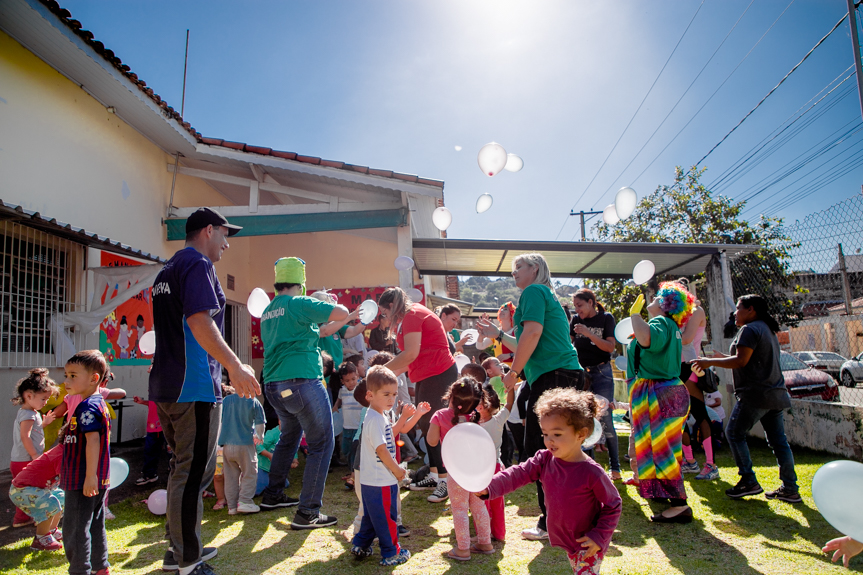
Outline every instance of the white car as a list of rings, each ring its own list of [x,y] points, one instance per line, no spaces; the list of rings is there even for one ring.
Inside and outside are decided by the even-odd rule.
[[[839,379],[842,365],[848,360],[837,353],[825,351],[801,351],[792,353],[795,357],[813,368],[827,373],[837,380]]]
[[[863,381],[863,352],[855,357],[844,362],[841,367],[840,374],[840,380],[843,385],[847,387],[856,387],[857,382]]]

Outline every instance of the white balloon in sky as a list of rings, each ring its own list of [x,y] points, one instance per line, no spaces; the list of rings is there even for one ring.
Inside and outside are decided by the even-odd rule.
[[[266,292],[261,288],[254,288],[247,301],[247,309],[252,316],[259,319],[270,302],[270,299]]]
[[[613,225],[617,224],[620,220],[617,214],[615,204],[611,204],[604,208],[602,215],[602,218],[605,223],[609,225]]]
[[[633,270],[633,280],[637,286],[643,284],[652,278],[655,272],[655,266],[653,262],[649,260],[642,260],[636,264]]]
[[[510,172],[518,172],[524,167],[524,163],[522,158],[515,154],[509,153],[507,156],[507,161],[504,167],[504,169]]]
[[[461,151],[462,150],[462,146],[458,145],[455,145],[454,147],[457,152]]]
[[[632,188],[624,187],[619,190],[616,195],[614,204],[616,209],[617,215],[621,220],[627,219],[634,211],[638,200],[636,192]]]
[[[433,211],[432,217],[433,223],[436,228],[441,231],[445,231],[452,223],[452,213],[445,207],[439,207]]]
[[[477,157],[478,164],[483,173],[491,177],[496,175],[506,166],[508,158],[506,150],[499,144],[492,142],[483,146],[480,150]]]
[[[480,195],[476,203],[476,209],[477,213],[482,213],[486,211],[492,207],[493,202],[493,198],[489,193],[485,193]]]

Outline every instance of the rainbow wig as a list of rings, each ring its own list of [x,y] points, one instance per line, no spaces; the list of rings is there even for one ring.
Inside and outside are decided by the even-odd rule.
[[[664,313],[671,317],[680,329],[684,326],[692,315],[695,304],[695,296],[685,289],[682,284],[675,282],[663,282],[656,296],[661,299],[660,307]]]
[[[499,322],[501,317],[504,313],[508,313],[509,315],[510,322],[512,325],[515,311],[515,307],[511,301],[508,301],[500,307],[498,313],[497,318]]]

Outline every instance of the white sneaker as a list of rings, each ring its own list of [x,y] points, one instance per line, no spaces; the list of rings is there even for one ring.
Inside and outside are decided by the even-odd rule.
[[[446,501],[448,497],[447,481],[439,481],[436,488],[431,495],[427,497],[427,501],[437,503]]]
[[[548,532],[538,527],[533,527],[533,528],[522,531],[522,538],[533,541],[545,540],[548,539]]]
[[[238,503],[237,512],[242,513],[256,513],[260,511],[260,507],[253,503],[244,503],[240,502],[242,503]]]

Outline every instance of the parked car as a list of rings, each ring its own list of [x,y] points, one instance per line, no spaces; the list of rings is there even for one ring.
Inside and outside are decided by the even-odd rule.
[[[842,364],[840,372],[840,380],[843,385],[847,387],[856,387],[857,382],[863,381],[863,352],[857,356],[848,360]]]
[[[810,367],[789,353],[781,351],[780,364],[788,391],[792,398],[812,398],[819,397],[825,401],[837,401],[839,397],[838,383],[828,374]]]
[[[813,368],[827,373],[839,381],[841,368],[847,359],[837,353],[824,351],[801,351],[792,353],[795,357]]]

